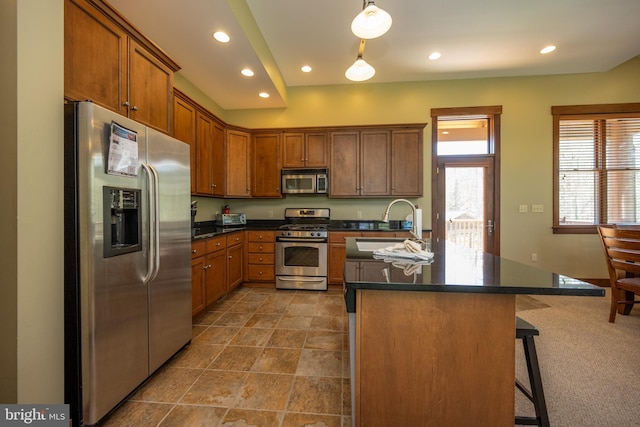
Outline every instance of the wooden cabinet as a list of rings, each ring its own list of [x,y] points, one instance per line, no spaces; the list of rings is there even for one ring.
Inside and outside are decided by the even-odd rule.
[[[250,147],[251,143],[250,133],[244,131],[227,129],[226,134],[226,187],[225,196],[230,197],[247,198],[251,196],[251,190],[250,186],[251,180],[250,157],[251,151]]]
[[[332,132],[330,138],[330,165],[331,163],[329,182],[330,189],[329,193],[330,197],[351,197],[359,195],[359,156],[360,136],[359,132],[353,131],[349,132]]]
[[[206,307],[205,302],[205,294],[204,290],[205,276],[205,256],[196,258],[192,258],[192,316],[194,317],[203,312]]]
[[[196,154],[197,150],[196,143],[197,139],[196,132],[196,107],[178,92],[174,91],[173,109],[174,113],[173,130],[173,137],[190,145],[191,190],[192,194],[196,191],[197,169],[196,165],[197,161]]]
[[[224,128],[211,116],[198,111],[196,115],[196,160],[195,164],[196,174],[196,182],[195,193],[201,195],[207,195],[224,196],[224,184],[225,180],[224,167]]]
[[[370,131],[362,131],[360,135],[361,140],[360,145],[360,169],[359,174],[360,190],[359,194],[363,197],[381,197],[388,196],[391,191],[391,141],[390,132],[385,130],[374,130]]]
[[[138,43],[129,39],[129,57],[128,66],[129,86],[128,97],[125,103],[130,118],[166,133],[171,133],[171,108],[173,97],[173,71]]]
[[[246,261],[245,280],[249,282],[269,282],[274,283],[275,279],[275,231],[246,231],[247,240],[246,245],[247,260]]]
[[[90,3],[85,0],[65,0],[64,42],[65,46],[65,98],[69,100],[91,100],[97,104],[166,133],[170,133],[172,121],[171,114],[173,99],[173,73],[180,68],[156,46],[133,27],[117,12],[102,2]]]
[[[226,259],[227,277],[227,292],[228,292],[234,289],[242,283],[244,278],[243,272],[244,266],[244,234],[241,230],[237,232],[234,232],[226,236],[226,243],[227,247],[226,251],[227,261]]]
[[[391,132],[391,196],[422,196],[423,192],[423,133],[422,129],[411,128],[413,129],[395,130]]]
[[[351,237],[384,237],[388,238],[403,237],[410,237],[410,233],[406,231],[338,231],[330,231],[328,238],[328,284],[341,285],[343,282],[343,271],[346,259],[346,238]]]
[[[282,159],[282,167],[287,168],[323,168],[328,166],[329,156],[327,133],[320,131],[315,132],[285,132],[283,136]]]
[[[389,131],[379,130],[381,131],[341,132],[335,132],[331,133],[330,154],[330,197],[381,197],[390,195],[391,181],[391,140]]]
[[[275,132],[263,133],[261,132],[252,134],[252,148],[251,152],[252,160],[251,168],[252,184],[252,197],[265,197],[278,198],[282,197],[280,188],[281,184],[281,161],[280,150],[281,132]]]
[[[206,308],[214,303],[227,292],[226,251],[226,241],[224,236],[192,242],[192,316],[196,316],[203,312]]]
[[[225,147],[224,142],[225,134],[224,125],[216,118],[207,112],[195,102],[178,90],[174,90],[174,114],[173,137],[190,144],[191,148],[191,193],[206,196],[224,196],[225,186],[225,157],[224,153]]]

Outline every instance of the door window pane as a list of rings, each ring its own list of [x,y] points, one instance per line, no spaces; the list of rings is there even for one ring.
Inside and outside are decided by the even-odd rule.
[[[484,203],[484,195],[485,179],[483,167],[446,167],[446,210],[445,214],[446,228],[445,240],[482,251],[484,247],[483,230],[485,208]]]

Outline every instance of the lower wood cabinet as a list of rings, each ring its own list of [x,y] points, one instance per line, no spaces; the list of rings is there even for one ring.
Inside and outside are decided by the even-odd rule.
[[[351,237],[388,237],[386,238],[403,237],[410,238],[410,233],[407,231],[398,231],[394,232],[384,231],[331,231],[328,238],[328,283],[335,285],[342,285],[343,281],[343,270],[346,259],[346,238]]]
[[[244,239],[242,230],[228,235],[223,235],[192,242],[192,317],[198,316],[209,307],[230,291],[243,282]]]
[[[261,230],[257,231],[252,230],[246,232],[247,241],[246,244],[246,250],[247,256],[246,260],[245,281],[262,283],[267,282],[275,283],[275,231],[265,231]]]
[[[244,264],[244,231],[238,231],[226,236],[226,241],[227,245],[226,254],[227,258],[226,262],[227,272],[227,292],[228,292],[234,289],[242,283],[244,278],[243,272]]]

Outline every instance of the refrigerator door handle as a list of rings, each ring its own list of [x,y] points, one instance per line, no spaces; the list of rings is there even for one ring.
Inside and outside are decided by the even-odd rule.
[[[153,187],[153,207],[154,205],[153,214],[154,231],[152,242],[154,249],[153,253],[154,259],[154,270],[150,278],[152,281],[157,275],[160,268],[160,224],[159,211],[160,213],[159,204],[159,175],[156,169],[153,165],[148,165],[149,170],[152,172],[154,184]]]
[[[143,279],[145,284],[152,280],[157,273],[156,266],[155,267],[157,247],[156,244],[158,230],[156,218],[156,187],[155,183],[156,179],[156,174],[150,165],[141,162],[141,167],[145,170],[147,179],[149,210],[149,215],[148,219],[149,223],[149,239],[147,263],[147,272]]]

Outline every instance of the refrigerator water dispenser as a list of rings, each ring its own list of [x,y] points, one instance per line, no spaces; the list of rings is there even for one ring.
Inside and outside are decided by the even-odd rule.
[[[103,208],[104,214],[103,218],[104,228],[104,258],[111,257],[123,254],[142,250],[141,237],[141,222],[140,199],[141,191],[138,189],[118,188],[105,186],[103,189]]]

